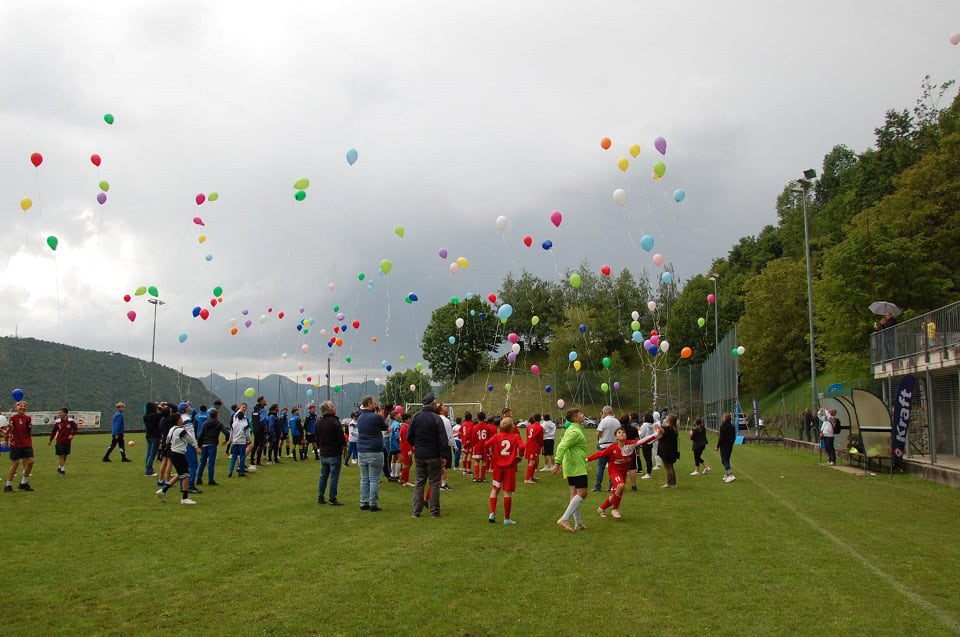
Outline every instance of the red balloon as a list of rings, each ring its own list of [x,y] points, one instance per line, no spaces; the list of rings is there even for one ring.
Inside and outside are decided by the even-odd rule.
[[[92,154],[90,158],[90,159],[93,164],[94,165],[98,167],[101,165],[101,157],[97,154]]]
[[[602,265],[601,269],[601,273],[605,276],[610,276],[611,274],[611,269],[609,265]]]
[[[34,152],[36,153],[31,154],[30,158],[31,162],[35,167],[39,167],[43,161],[43,157],[40,153]]]
[[[523,243],[529,248],[532,244],[532,237],[529,235],[525,235],[523,238]]]
[[[134,322],[137,316],[136,312],[132,310],[127,312],[127,318],[132,322]]]
[[[307,376],[306,381],[308,382],[312,382],[312,378],[311,376]]]
[[[285,314],[282,311],[278,313],[278,319],[280,319],[284,318]]]
[[[130,302],[131,300],[131,295],[127,294],[126,293],[123,297],[123,300],[126,302]]]
[[[210,301],[211,308],[216,306],[218,302],[216,298],[212,298]]]
[[[203,204],[206,199],[205,195],[202,193],[196,195],[195,200],[197,205],[199,205]]]
[[[210,311],[205,308],[203,309],[202,309],[200,313],[200,317],[204,320],[207,320],[209,316],[209,312]]]
[[[496,294],[492,293],[490,293],[487,298],[491,304],[495,304],[497,299],[497,298]]]
[[[334,326],[333,330],[335,333],[339,333],[340,329],[341,328],[337,325],[338,326]]]
[[[360,325],[360,324],[359,320],[353,320],[352,325],[354,328],[355,329],[359,329]]]

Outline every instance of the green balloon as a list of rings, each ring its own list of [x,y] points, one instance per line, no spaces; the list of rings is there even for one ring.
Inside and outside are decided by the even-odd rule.
[[[335,385],[333,388],[333,389],[335,393],[339,393],[341,389],[341,386],[339,385]]]
[[[578,273],[574,273],[570,275],[569,280],[570,284],[573,288],[578,289],[581,285],[582,279],[581,281],[581,277]]]
[[[103,118],[105,122],[109,125],[113,124],[115,120],[114,115],[110,113],[106,113]]]
[[[335,312],[339,312],[340,308],[340,306],[338,305],[334,305],[333,307],[333,311]]]
[[[298,201],[303,201],[306,197],[306,192],[302,190],[298,190],[295,194],[295,199]]]
[[[421,363],[417,363],[416,368],[418,371],[422,371],[423,369],[423,364]]]
[[[606,393],[609,389],[609,385],[605,382],[603,383],[602,383],[600,387],[602,392]]]
[[[304,330],[303,328],[303,334],[306,335],[309,333],[309,329],[305,328]]]
[[[459,300],[458,297],[454,296],[455,297],[451,297],[450,302],[453,305],[457,305],[459,304]]]
[[[697,319],[697,323],[700,328],[704,327],[706,322],[704,318],[702,317],[701,317]]]
[[[512,389],[512,385],[509,383],[505,383],[504,386],[505,391],[509,393],[511,390]]]
[[[666,167],[664,163],[659,161],[654,164],[653,170],[654,174],[658,177],[663,177],[666,171]]]
[[[158,290],[156,286],[149,286],[147,291],[151,296],[155,298],[159,296]]]
[[[309,179],[305,178],[298,178],[294,183],[294,188],[297,190],[304,190],[309,187],[310,183]]]
[[[731,354],[736,357],[740,356],[739,355],[739,352],[737,348],[733,348],[731,351]]]
[[[609,368],[611,364],[611,360],[609,357],[605,357],[601,360],[604,368]]]
[[[52,235],[47,238],[46,242],[49,247],[54,251],[56,251],[58,246],[59,241],[57,237]]]
[[[631,329],[634,331],[639,331],[641,326],[639,322],[635,320],[631,322]]]
[[[221,286],[216,286],[213,290],[213,296],[218,297],[222,295],[223,294],[223,290]]]
[[[252,398],[255,395],[256,391],[253,387],[247,387],[244,392],[244,396],[248,398]]]
[[[207,197],[207,201],[213,202],[218,200],[219,196],[218,192],[211,192]]]
[[[349,356],[345,357],[345,363],[350,363],[352,362],[352,358]]]
[[[99,188],[104,192],[108,192],[110,187],[108,182],[104,180],[99,182]]]
[[[138,286],[135,291],[135,296],[141,296],[147,293],[147,289],[146,286]]]
[[[410,298],[408,294],[404,299],[405,303],[410,304],[412,304],[413,301]]]
[[[359,281],[363,281],[365,278],[365,274],[362,272],[358,274],[358,279]]]

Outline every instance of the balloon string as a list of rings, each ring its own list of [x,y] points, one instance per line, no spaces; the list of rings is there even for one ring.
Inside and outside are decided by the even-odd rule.
[[[35,167],[35,186],[36,194],[37,198],[38,218],[42,218],[42,198],[39,183],[39,171],[38,167]]]
[[[511,264],[511,271],[518,270],[518,265],[514,259],[513,254],[506,242],[505,235],[501,232],[500,236],[504,246],[505,253],[509,255],[509,259]]]
[[[388,276],[385,287],[386,307],[386,312],[385,329],[384,334],[385,338],[389,337],[389,326],[391,318],[391,309],[390,304],[391,300],[390,295],[390,289],[389,278]]]

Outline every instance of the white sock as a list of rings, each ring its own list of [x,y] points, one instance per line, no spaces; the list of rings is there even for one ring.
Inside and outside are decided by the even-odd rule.
[[[571,516],[579,514],[579,509],[583,499],[580,495],[575,495],[570,501],[567,508],[560,519],[565,521],[569,520]]]
[[[24,475],[21,480],[21,484],[27,484],[30,476]]]

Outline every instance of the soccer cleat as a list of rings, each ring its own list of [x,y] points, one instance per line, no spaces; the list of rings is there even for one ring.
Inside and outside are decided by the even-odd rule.
[[[17,487],[21,490],[26,491],[32,491],[34,490],[30,484],[26,483],[22,483]]]
[[[568,532],[575,532],[575,528],[571,526],[567,520],[560,519],[556,523],[560,528]]]
[[[180,504],[185,505],[193,505],[197,504],[197,502],[189,498],[185,498],[180,500]]]
[[[585,524],[581,523],[578,523],[575,528],[577,531],[582,530],[587,530],[588,528]]]
[[[166,500],[166,493],[163,488],[159,488],[155,493],[160,499],[163,502],[167,501]]]
[[[405,482],[401,485],[404,487],[413,487],[416,486],[412,483],[409,482]]]
[[[666,483],[662,485],[661,486],[662,489],[666,489],[671,488],[671,485]]]
[[[524,480],[523,484],[534,484],[537,483],[533,480]]]
[[[701,474],[699,472],[695,470],[688,475],[693,476],[697,476]]]
[[[495,515],[494,513],[490,513],[488,517],[488,519],[489,523],[494,524],[496,521]]]
[[[506,526],[513,525],[517,524],[517,522],[511,519],[504,519],[503,524]]]
[[[632,491],[637,491],[638,489],[639,488],[635,485],[631,486],[631,488]]]
[[[369,511],[374,512],[378,512],[383,510],[377,505],[370,505],[369,510]]]
[[[107,457],[103,457],[102,460],[102,462],[111,462],[111,460]]]
[[[322,496],[318,496],[317,503],[321,505],[325,505],[327,503],[324,497]]]
[[[343,506],[343,503],[336,499],[331,499],[328,501],[328,505],[333,506]]]
[[[618,509],[614,509],[611,514],[613,519],[618,520],[622,520],[622,517]]]
[[[595,488],[591,489],[591,492],[600,492],[601,490],[601,488],[599,487],[593,487]]]
[[[648,480],[652,479],[652,476],[648,473],[646,474],[645,474],[640,478],[643,480]]]
[[[12,486],[13,485],[5,485],[4,488],[4,492],[7,493],[12,493],[14,490]]]
[[[370,508],[369,504],[365,503],[361,503],[360,506],[360,510],[369,510]]]
[[[727,482],[732,482],[736,480],[736,479],[735,475],[731,474],[729,474],[729,480],[728,478]]]
[[[133,461],[129,459],[125,456],[123,456],[121,462],[131,462]]]
[[[711,471],[710,467],[705,465],[704,467],[705,467],[703,471],[704,474],[708,473]]]
[[[598,515],[602,518],[606,518],[607,517],[606,512],[602,507],[598,507],[597,511]]]

